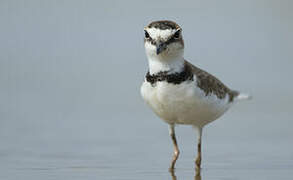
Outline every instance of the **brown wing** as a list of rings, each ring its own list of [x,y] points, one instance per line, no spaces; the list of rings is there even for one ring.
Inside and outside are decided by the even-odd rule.
[[[193,65],[187,61],[185,61],[186,65],[190,67],[194,75],[195,74],[197,78],[197,86],[204,91],[206,95],[215,94],[219,99],[223,99],[228,93],[229,97],[229,102],[232,102],[235,96],[239,95],[239,92],[232,90],[231,90],[219,80],[214,76],[203,70]]]

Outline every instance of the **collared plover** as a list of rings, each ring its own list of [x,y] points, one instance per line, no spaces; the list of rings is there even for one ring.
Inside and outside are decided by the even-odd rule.
[[[179,151],[176,139],[174,126],[177,124],[191,125],[197,129],[198,135],[197,157],[195,161],[197,170],[201,167],[201,148],[202,130],[204,126],[220,117],[236,102],[243,99],[250,99],[249,95],[230,89],[214,76],[203,70],[193,65],[184,59],[183,55],[184,51],[184,44],[182,36],[182,30],[180,26],[174,22],[170,21],[155,21],[146,26],[144,30],[145,34],[144,43],[149,66],[149,70],[141,87],[141,95],[146,102],[159,117],[169,124],[169,130],[172,141],[174,145],[174,154],[171,162],[170,169],[174,169],[176,161],[179,155]]]

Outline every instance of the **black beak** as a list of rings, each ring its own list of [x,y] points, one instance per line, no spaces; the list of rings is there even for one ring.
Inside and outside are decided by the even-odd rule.
[[[156,54],[158,55],[166,49],[167,45],[164,43],[157,43],[156,48]]]

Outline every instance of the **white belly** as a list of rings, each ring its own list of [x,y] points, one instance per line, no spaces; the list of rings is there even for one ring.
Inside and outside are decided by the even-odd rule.
[[[216,95],[212,94],[206,97],[205,94],[202,90],[197,87],[195,81],[182,82],[182,83],[176,85],[162,81],[163,82],[157,82],[155,86],[153,86],[148,82],[145,81],[141,88],[141,94],[143,98],[155,113],[161,118],[170,124],[190,124],[198,126],[203,126],[221,116],[230,106],[229,100],[228,96],[222,99],[218,99]]]

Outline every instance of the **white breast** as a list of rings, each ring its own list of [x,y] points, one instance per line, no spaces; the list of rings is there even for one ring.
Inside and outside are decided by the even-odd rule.
[[[205,96],[205,92],[196,86],[196,78],[194,75],[194,81],[188,81],[177,84],[168,83],[164,81],[158,82],[153,86],[149,82],[145,81],[141,87],[141,94],[143,98],[151,108],[157,115],[168,123],[183,124],[190,124],[198,126],[203,126],[208,123],[216,119],[222,115],[230,106],[229,99],[228,95],[222,99],[217,98],[217,96],[213,94]]]

